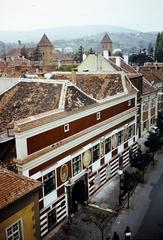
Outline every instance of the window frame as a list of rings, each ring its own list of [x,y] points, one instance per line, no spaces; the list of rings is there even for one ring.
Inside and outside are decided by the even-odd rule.
[[[46,196],[55,190],[56,190],[56,181],[55,170],[53,170],[43,176],[43,184],[44,192],[44,196]],[[46,190],[45,190],[45,177],[49,175],[50,174],[54,173],[54,175],[48,180],[46,181],[52,180],[50,179],[55,179],[51,181],[54,181],[52,182],[54,187],[52,188],[50,188],[52,189],[48,191]],[[46,184],[48,184],[49,187],[49,184],[47,183]]]
[[[92,161],[93,163],[97,161],[100,157],[100,144],[99,143],[97,144],[92,147]],[[98,148],[95,148],[96,147]]]
[[[112,148],[111,139],[111,137],[109,137],[105,139],[105,153],[106,154],[110,152],[111,152]],[[109,151],[106,151],[107,150],[109,149]],[[106,147],[107,146],[108,144],[108,147]]]
[[[117,146],[118,146],[122,144],[123,144],[124,140],[124,130],[122,130],[118,132],[117,135],[117,140],[118,138],[117,143],[118,141]]]
[[[135,124],[133,124],[129,126],[128,129],[128,139],[131,139],[135,134]]]
[[[96,120],[100,120],[101,118],[101,114],[102,113],[98,112],[96,114]]]
[[[47,215],[48,228],[49,230],[53,228],[57,222],[57,217],[56,208],[54,208],[50,210]],[[51,225],[48,223],[50,222],[49,219],[49,214],[53,213],[51,212],[55,212],[55,220],[53,224]]]
[[[77,156],[72,158],[72,168],[73,176],[75,176],[81,172],[82,170],[82,155],[80,154],[78,155]],[[78,167],[77,171],[73,171],[76,170],[76,167],[74,169],[74,165],[75,166],[79,166],[79,162],[80,164],[80,170]],[[74,163],[74,161],[76,158],[80,158],[80,160],[76,160]]]
[[[9,237],[8,232],[9,228],[14,228],[12,227],[16,224],[18,224],[18,230],[19,230],[20,240],[23,240],[24,239],[23,226],[23,222],[21,217],[20,219],[19,219],[15,222],[14,223],[9,225],[5,230],[6,240],[10,240],[11,239],[12,240],[13,238],[13,234],[15,234],[17,232],[19,232],[17,231],[13,231],[12,229],[12,236],[11,233]]]
[[[64,132],[68,132],[69,130],[69,124],[65,124],[64,127]]]

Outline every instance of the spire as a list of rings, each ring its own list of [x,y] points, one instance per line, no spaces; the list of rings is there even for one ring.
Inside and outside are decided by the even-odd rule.
[[[106,32],[103,38],[102,37],[101,43],[111,43],[112,41],[107,33]]]
[[[38,45],[39,46],[54,46],[52,44],[46,35],[47,34],[44,34],[41,39]]]

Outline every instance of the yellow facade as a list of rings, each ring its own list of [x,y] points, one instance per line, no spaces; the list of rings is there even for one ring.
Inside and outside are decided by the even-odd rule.
[[[16,221],[21,220],[22,222],[22,230],[23,240],[36,240],[36,234],[35,223],[34,210],[33,212],[34,207],[34,203],[30,203],[30,204],[23,208],[19,211],[14,214],[2,222],[0,224],[0,240],[6,240],[6,234],[5,232],[6,228],[15,223]],[[13,207],[14,209],[14,204]]]

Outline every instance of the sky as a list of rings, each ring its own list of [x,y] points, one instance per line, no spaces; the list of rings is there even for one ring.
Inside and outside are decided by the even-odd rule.
[[[112,25],[124,27],[141,31],[159,31],[163,30],[163,0],[90,0],[0,0],[0,6],[1,10],[0,17],[0,30],[9,31],[7,30],[21,31],[65,26],[92,25]]]

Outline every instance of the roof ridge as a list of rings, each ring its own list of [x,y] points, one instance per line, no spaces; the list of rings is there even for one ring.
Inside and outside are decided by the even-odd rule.
[[[53,46],[51,42],[45,33],[44,34],[38,44],[38,46],[46,45]]]

